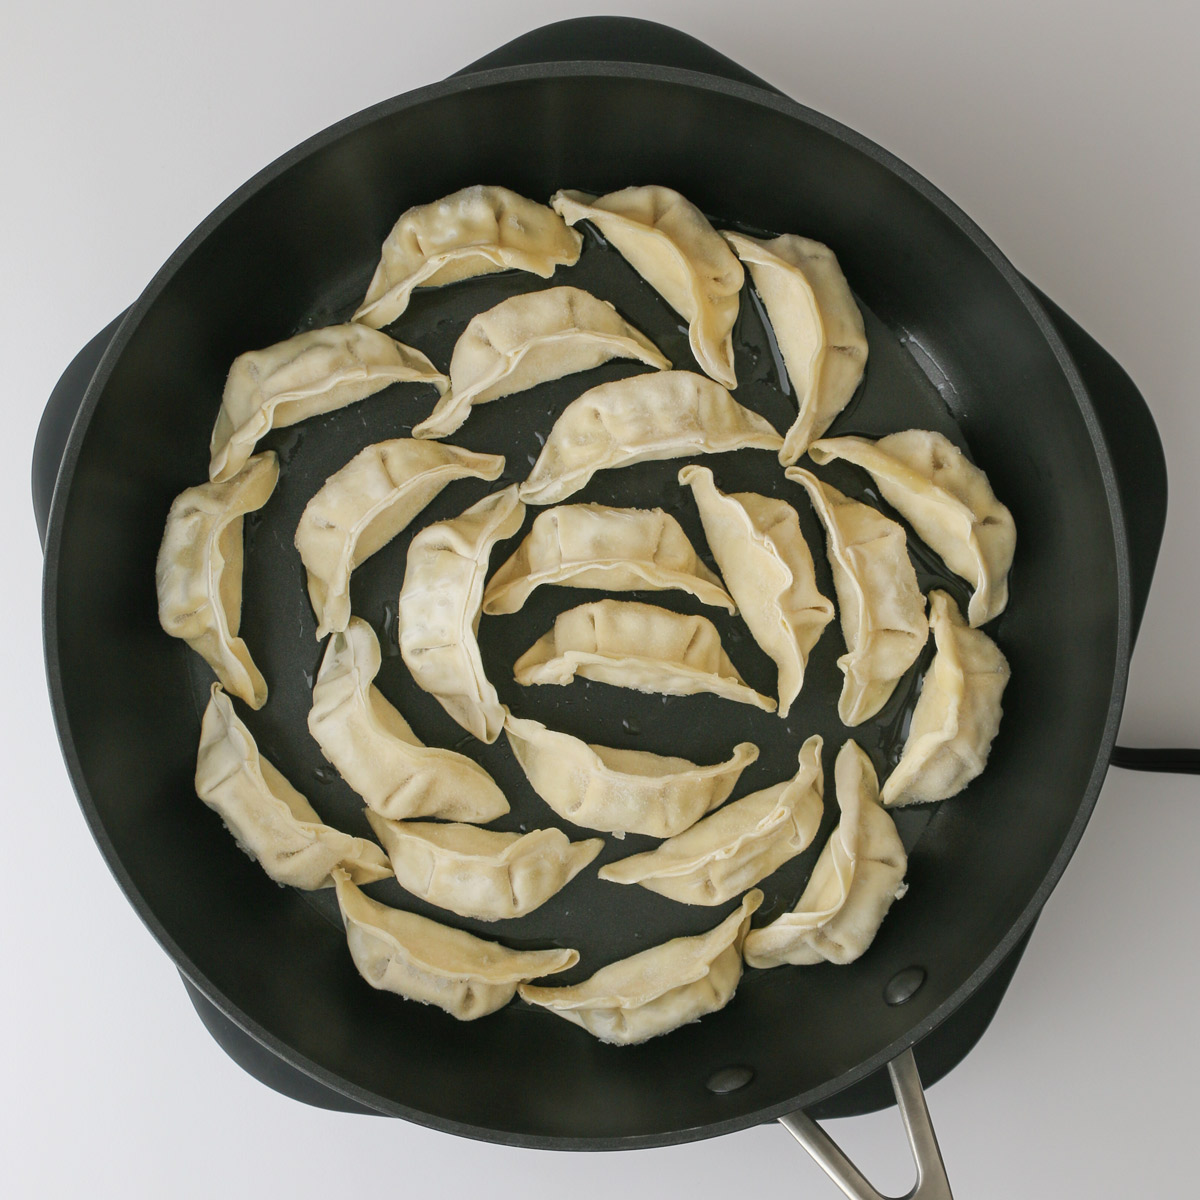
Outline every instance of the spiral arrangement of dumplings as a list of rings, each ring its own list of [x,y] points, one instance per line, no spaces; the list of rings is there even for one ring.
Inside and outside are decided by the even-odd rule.
[[[851,962],[865,951],[904,884],[907,856],[887,807],[940,801],[958,793],[983,770],[999,724],[1008,663],[981,626],[1004,610],[1016,530],[981,470],[940,433],[908,429],[877,440],[822,436],[859,387],[869,350],[861,314],[831,250],[794,234],[767,241],[716,230],[694,205],[667,187],[632,187],[601,197],[559,191],[547,207],[500,187],[474,187],[404,213],[387,239],[367,294],[350,323],[307,332],[233,362],[212,436],[210,481],[184,491],[171,507],[156,569],[161,625],[205,657],[217,677],[203,721],[195,789],[273,880],[303,889],[334,886],[353,962],[369,984],[474,1020],[520,996],[612,1043],[635,1044],[698,1019],[732,999],[745,966]],[[359,886],[388,877],[425,902],[473,921],[502,922],[531,913],[587,869],[606,845],[603,836],[573,840],[556,827],[504,833],[484,827],[510,810],[502,788],[469,754],[423,743],[374,683],[382,658],[375,630],[351,612],[350,577],[456,479],[498,480],[505,460],[440,441],[470,421],[472,409],[617,358],[640,362],[646,372],[581,390],[550,428],[528,476],[412,536],[399,601],[399,650],[412,677],[471,737],[493,744],[502,733],[534,792],[563,820],[596,833],[660,838],[657,848],[605,863],[598,877],[694,906],[741,905],[704,934],[673,939],[606,966],[573,987],[534,983],[578,963],[577,949],[521,951],[372,899]],[[564,585],[612,593],[678,590],[739,617],[778,670],[777,700],[743,681],[710,619],[611,595],[567,610],[512,665],[521,686],[565,686],[578,677],[667,696],[707,692],[784,717],[803,688],[809,656],[837,613],[844,637],[840,721],[852,728],[879,712],[934,632],[936,647],[900,758],[881,791],[871,759],[849,738],[835,756],[837,820],[792,911],[751,929],[762,881],[815,842],[825,813],[821,736],[795,746],[795,775],[729,801],[759,747],[746,741],[712,764],[592,743],[508,711],[486,674],[477,639],[481,617],[517,613],[538,587]],[[362,800],[379,844],[332,829],[260,750],[229,697],[260,709],[269,689],[240,634],[243,518],[268,502],[280,473],[275,454],[253,452],[266,432],[358,402],[397,381],[431,383],[440,399],[411,436],[366,446],[310,498],[294,535],[324,646],[307,727],[326,758]],[[688,324],[689,349],[703,373],[680,369],[606,300],[568,285],[513,296],[470,320],[443,375],[423,353],[381,331],[403,317],[413,291],[507,269],[548,277],[578,261],[585,219]],[[694,502],[718,575],[667,511],[565,502],[597,473],[641,462],[753,449],[772,451],[824,526],[836,600],[822,594],[793,503],[753,492],[722,493],[709,467],[689,462],[677,474]],[[773,329],[798,411],[785,435],[737,400],[733,339],[746,265]],[[929,618],[900,523],[795,464],[807,453],[818,466],[839,458],[868,471],[885,500],[973,591],[966,620],[948,593],[934,590]],[[492,549],[524,528],[528,506],[542,506],[521,542],[489,576]]]

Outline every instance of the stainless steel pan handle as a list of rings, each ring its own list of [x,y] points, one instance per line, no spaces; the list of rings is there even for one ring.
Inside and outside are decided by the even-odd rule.
[[[888,1063],[888,1072],[916,1166],[917,1178],[914,1187],[899,1200],[952,1200],[952,1193],[911,1048]],[[801,1110],[780,1118],[780,1122],[800,1143],[850,1200],[890,1200],[873,1187],[820,1125]]]

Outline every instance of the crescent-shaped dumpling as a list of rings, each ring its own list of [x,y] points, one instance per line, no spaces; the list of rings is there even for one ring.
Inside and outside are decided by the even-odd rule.
[[[259,439],[274,428],[281,428],[356,403],[397,382],[429,383],[443,393],[450,382],[422,353],[364,325],[346,324],[307,331],[268,348],[241,354],[231,366],[210,444],[210,479],[225,481],[241,469]]]
[[[593,368],[613,358],[632,358],[659,369],[669,368],[671,364],[645,335],[623,320],[612,305],[581,289],[565,286],[515,295],[472,319],[455,345],[450,365],[451,390],[442,396],[431,415],[412,429],[417,438],[443,438],[464,424],[472,407],[532,388],[539,384]]]
[[[852,741],[845,742],[835,763],[835,788],[841,819],[822,851],[796,908],[750,934],[745,941],[745,960],[751,967],[768,968],[784,964],[809,965],[825,961],[846,965],[859,957],[870,945],[894,900],[903,895],[907,857],[891,817],[879,804],[876,774],[867,755]]]
[[[818,830],[823,811],[822,739],[814,734],[799,751],[799,769],[793,778],[726,804],[684,832],[663,842],[654,850],[609,863],[600,869],[598,878],[621,884],[637,884],[681,903],[718,906],[756,884],[809,847]]]
[[[486,678],[476,637],[489,558],[493,544],[515,534],[523,520],[524,510],[514,485],[484,498],[455,518],[425,527],[410,542],[405,576],[399,598],[399,642],[403,658],[418,685],[435,697],[451,717],[474,736],[487,743],[495,742],[504,724],[504,712],[492,683]]]
[[[486,824],[509,811],[509,803],[490,775],[470,758],[451,750],[423,745],[401,715],[372,683],[381,666],[379,643],[367,622],[352,616],[345,632],[332,635],[317,675],[307,725],[327,760],[376,813],[393,820],[427,817]]]
[[[1008,575],[1015,553],[1016,531],[1010,511],[997,500],[984,472],[969,461],[963,452],[939,432],[914,429],[892,434],[874,442],[856,436],[822,440],[810,446],[810,455],[820,465],[838,457],[869,471],[883,498],[908,520],[920,537],[942,557],[948,567],[974,587],[968,610],[969,624],[977,628],[1002,613],[1008,601]]]
[[[330,631],[344,631],[351,615],[350,577],[354,569],[399,534],[451,481],[467,477],[493,481],[504,470],[504,456],[478,453],[450,445],[399,438],[367,446],[327,480],[307,504],[296,529],[295,544],[306,569],[310,599],[319,622],[315,636],[321,641]]]
[[[309,803],[270,762],[261,756],[253,738],[218,684],[214,684],[203,718],[195,775],[195,788],[200,799],[217,812],[242,849],[262,866],[270,879],[308,891],[332,885],[331,871],[344,867],[358,883],[369,883],[392,875],[385,854],[374,843],[346,834],[324,824]]]
[[[528,503],[542,505],[560,502],[586,485],[596,471],[650,461],[750,448],[777,450],[783,441],[766,419],[738,404],[722,385],[689,371],[662,371],[609,382],[590,389],[565,408],[556,421],[528,478],[521,486],[521,498]]]
[[[617,834],[636,833],[663,838],[681,833],[727,798],[743,770],[758,758],[758,748],[750,743],[738,743],[728,761],[703,767],[684,759],[657,755],[649,752],[590,745],[570,735],[548,729],[539,722],[507,715],[504,729],[514,753],[535,792],[560,816],[579,826]]]
[[[622,1045],[636,1044],[671,1031],[724,1007],[732,999],[742,974],[742,948],[753,914],[762,903],[763,894],[756,889],[746,894],[738,908],[713,929],[702,935],[677,938],[608,965],[580,984],[560,988],[520,985],[521,999],[544,1008],[584,1028],[603,1042]]]
[[[550,204],[571,225],[588,219],[654,289],[689,323],[689,343],[697,362],[706,373],[728,388],[737,387],[731,333],[737,317],[744,272],[736,257],[697,207],[673,189],[659,186],[630,187],[597,198],[578,191],[558,191]]]
[[[950,596],[937,589],[930,594],[930,622],[937,648],[912,715],[911,727],[899,761],[880,793],[885,807],[940,801],[956,794],[983,771],[1002,716],[1001,699],[1011,671],[1002,652],[984,632],[968,627]]]
[[[602,599],[560,613],[551,629],[516,661],[513,677],[522,685],[542,684],[567,685],[575,676],[655,694],[688,695],[707,692],[773,712],[776,702],[749,688],[724,652],[717,629],[704,616],[679,614],[651,604]]]
[[[244,515],[263,508],[275,488],[279,474],[278,456],[269,451],[249,459],[238,475],[223,483],[207,483],[185,490],[172,502],[155,566],[159,621],[166,634],[183,640],[209,663],[223,687],[255,709],[263,707],[269,690],[244,641],[238,635],[241,617],[244,552],[243,537]]]
[[[573,265],[579,257],[583,239],[548,208],[503,187],[475,185],[430,203],[410,208],[402,214],[384,242],[379,263],[354,320],[378,329],[397,319],[407,308],[412,291],[418,286],[431,287],[508,269],[518,269],[548,278],[559,265]]]
[[[715,487],[711,470],[691,464],[680,471],[678,480],[692,489],[708,544],[733,594],[743,619],[758,645],[774,660],[778,669],[779,717],[787,717],[791,704],[801,690],[808,657],[834,613],[834,605],[817,588],[812,557],[794,509],[784,501],[752,493],[723,494]]]
[[[483,610],[486,615],[516,613],[537,587],[550,584],[610,591],[660,590],[677,589],[691,593],[704,603],[736,611],[735,605],[715,574],[704,565],[677,520],[659,508],[647,510],[610,507],[597,504],[562,505],[539,513],[518,549],[493,575],[484,593]]]
[[[924,601],[907,550],[904,528],[871,507],[851,499],[799,467],[789,467],[784,476],[806,488],[827,535],[827,548],[847,651],[837,662],[845,677],[837,711],[844,724],[855,727],[877,713],[889,699],[899,680],[916,660],[929,636]]]
[[[764,305],[798,403],[798,415],[786,435],[779,459],[785,466],[796,462],[815,438],[819,438],[850,401],[864,373],[868,350],[862,317],[833,251],[823,244],[792,234],[765,241],[727,231],[724,236],[747,267]]]
[[[384,905],[363,894],[344,871],[334,871],[334,882],[351,956],[361,976],[373,987],[422,1003],[435,1005],[461,1021],[473,1020],[496,1011],[511,1001],[520,982],[564,971],[578,963],[579,953],[572,949],[517,951],[418,915]]]
[[[605,843],[599,837],[572,843],[560,829],[546,828],[522,834],[482,830],[470,824],[390,821],[368,811],[367,817],[388,855],[399,885],[423,900],[466,917],[486,921],[516,918],[535,910],[559,891],[600,853]]]

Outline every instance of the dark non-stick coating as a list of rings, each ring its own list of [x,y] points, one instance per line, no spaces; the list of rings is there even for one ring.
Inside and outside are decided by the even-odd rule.
[[[267,171],[196,233],[146,292],[102,365],[68,450],[47,538],[47,658],[64,747],[88,817],[123,887],[186,973],[217,1005],[291,1061],[374,1108],[466,1134],[525,1144],[595,1148],[667,1143],[741,1127],[835,1091],[929,1028],[967,995],[1032,918],[1078,837],[1098,787],[1124,682],[1127,596],[1119,519],[1106,491],[1105,460],[1077,390],[1013,273],[962,216],[884,154],[789,102],[678,71],[562,67],[483,75],[402,98],[329,131]],[[518,1003],[473,1025],[372,990],[352,970],[330,896],[276,888],[238,849],[191,788],[200,711],[210,678],[204,664],[157,626],[154,558],[171,498],[206,475],[208,438],[225,374],[235,354],[346,316],[367,285],[383,237],[403,208],[483,180],[544,200],[560,185],[601,191],[648,180],[676,187],[716,218],[750,229],[804,232],[833,246],[864,308],[872,353],[863,390],[833,431],[876,435],[912,425],[943,430],[984,466],[1020,531],[1009,610],[989,628],[1013,665],[1003,724],[987,773],[952,802],[896,815],[910,852],[909,891],[858,964],[748,973],[727,1010],[639,1048],[604,1047],[568,1023]],[[403,434],[432,407],[433,389],[406,386],[268,438],[285,465],[275,497],[247,526],[244,634],[272,688],[267,708],[246,718],[265,752],[332,823],[365,834],[360,802],[325,763],[303,726],[320,652],[291,536],[302,506],[324,479],[366,443]],[[561,610],[595,594],[545,588],[516,616],[484,619],[479,636],[489,674],[512,709],[592,740],[715,761],[743,738],[763,748],[736,795],[790,776],[801,740],[823,734],[827,775],[846,731],[835,716],[841,634],[834,624],[816,647],[807,686],[788,721],[708,696],[662,700],[580,681],[568,688],[518,689],[509,666]],[[688,909],[646,892],[597,882],[593,867],[537,913],[509,925],[452,922],[521,946],[577,944],[586,956],[570,979],[665,937],[709,928],[731,908]],[[505,274],[420,294],[393,331],[446,366],[454,339],[473,313],[526,288],[574,282],[610,299],[682,366],[692,366],[680,320],[591,231],[580,265],[547,281]],[[395,604],[411,529],[354,574],[352,604],[380,633],[386,652],[378,683],[427,741],[467,750],[510,792],[514,810],[496,828],[561,824],[529,790],[505,746],[474,743],[411,681],[394,649]],[[505,481],[523,478],[555,413],[585,386],[639,369],[619,362],[477,410],[452,441],[509,456]],[[790,411],[760,311],[747,297],[738,326],[738,399],[785,427]],[[669,508],[701,548],[701,528],[669,462],[602,474],[575,499]],[[832,594],[820,531],[807,502],[768,453],[748,451],[708,459],[723,490],[758,490],[794,500],[826,594]],[[711,617],[748,682],[772,692],[774,670],[736,619],[672,593],[638,597]],[[894,761],[927,652],[879,718],[852,732],[884,772]],[[767,883],[761,922],[795,901],[821,840]],[[466,481],[448,487],[415,524],[453,515],[490,488]],[[905,1007],[886,1006],[883,987],[899,969],[925,968],[928,982]],[[933,555],[912,544],[922,584],[968,595]],[[752,1066],[754,1081],[729,1095],[713,1095],[704,1081],[728,1065]],[[869,496],[866,477],[837,464],[819,473],[852,494]],[[371,889],[384,900],[432,913],[388,881]],[[652,844],[610,839],[601,862]],[[830,785],[824,830],[835,821]],[[517,545],[497,546],[493,567]]]

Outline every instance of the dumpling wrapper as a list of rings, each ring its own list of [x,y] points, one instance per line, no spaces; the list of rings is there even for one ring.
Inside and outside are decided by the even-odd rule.
[[[907,857],[891,816],[879,805],[877,778],[868,756],[852,741],[845,742],[835,763],[835,789],[841,817],[820,855],[797,907],[747,936],[744,953],[747,965],[765,969],[783,964],[810,965],[825,961],[844,965],[857,959],[869,947],[894,900],[903,895]]]
[[[758,758],[758,748],[750,743],[738,743],[728,761],[703,767],[684,759],[591,744],[564,733],[550,730],[538,722],[507,715],[504,728],[514,754],[534,790],[557,814],[579,826],[617,834],[637,833],[666,839],[682,832],[728,798],[743,770]]]
[[[692,464],[679,471],[679,482],[691,487],[710,549],[730,587],[745,622],[759,647],[776,663],[778,670],[779,717],[786,717],[802,686],[808,657],[834,613],[834,604],[817,589],[813,560],[794,509],[787,502],[752,493],[724,494],[715,487],[711,470]]]
[[[260,438],[273,429],[294,425],[306,419],[354,404],[397,382],[429,383],[442,394],[450,384],[423,353],[364,325],[348,324],[311,330],[264,349],[241,354],[230,368],[210,444],[210,479],[226,480],[242,468]]]
[[[847,653],[837,660],[845,676],[838,707],[840,719],[848,726],[856,726],[877,713],[889,699],[900,679],[915,662],[928,638],[924,599],[906,548],[906,537],[902,527],[873,508],[849,498],[801,468],[788,467],[784,476],[806,488],[827,535],[827,555],[831,566]]]
[[[200,800],[217,812],[242,849],[260,864],[268,876],[277,882],[310,891],[332,885],[331,872],[343,866],[359,884],[387,878],[392,873],[383,851],[371,841],[351,836],[322,823],[319,814],[270,762],[261,756],[251,733],[237,716],[228,698],[215,683],[203,717],[194,784]]]
[[[433,287],[508,269],[519,269],[546,278],[560,265],[572,266],[579,258],[583,238],[550,209],[503,187],[475,185],[431,203],[410,208],[402,214],[383,243],[380,260],[363,301],[352,320],[378,329],[393,322],[405,311],[416,286]]]
[[[577,676],[653,694],[688,695],[706,692],[772,712],[776,701],[749,688],[725,653],[717,629],[704,616],[678,614],[651,604],[603,599],[581,605],[558,615],[552,628],[518,659],[514,666],[514,679],[523,686],[538,684],[567,685]]]
[[[783,441],[766,419],[738,404],[720,384],[689,371],[664,371],[617,380],[591,388],[566,407],[556,421],[528,478],[521,486],[521,499],[539,505],[558,503],[583,488],[598,470],[617,468],[641,462],[750,448],[778,450]]]
[[[704,603],[723,607],[732,613],[737,609],[716,575],[703,564],[679,523],[662,509],[626,509],[593,504],[562,505],[539,513],[518,550],[495,572],[484,593],[483,612],[488,615],[518,612],[537,586],[556,585],[614,591],[678,589],[692,594]]]
[[[984,770],[1002,716],[1001,699],[1011,673],[1006,658],[987,634],[967,626],[951,597],[941,590],[932,591],[930,622],[937,648],[919,696],[901,758],[882,788],[881,801],[889,807],[938,801],[957,794]]]
[[[422,529],[410,542],[405,577],[399,597],[399,642],[403,657],[417,684],[436,698],[449,715],[474,736],[487,743],[495,742],[504,724],[504,711],[496,692],[485,674],[476,637],[490,552],[494,544],[517,533],[525,513],[514,485],[483,498],[457,517]]]
[[[755,889],[746,894],[739,908],[706,934],[677,938],[608,965],[580,984],[560,988],[520,985],[521,999],[544,1008],[582,1027],[603,1042],[622,1045],[636,1044],[672,1031],[724,1007],[733,997],[742,974],[742,948],[753,914],[762,903],[763,893]]]
[[[630,187],[598,198],[578,191],[560,191],[551,198],[551,206],[571,225],[588,219],[654,289],[689,323],[689,343],[697,362],[708,375],[730,389],[737,387],[731,333],[737,317],[744,272],[738,260],[701,211],[675,190],[660,186]]]
[[[183,640],[210,664],[222,686],[256,710],[264,706],[269,688],[239,634],[241,616],[244,555],[243,533],[244,515],[262,508],[274,491],[279,475],[278,457],[271,451],[249,459],[241,472],[226,482],[202,484],[184,491],[172,502],[155,566],[159,621],[166,634]]]
[[[645,335],[624,320],[612,305],[579,288],[565,286],[515,295],[472,319],[456,343],[450,363],[451,390],[442,396],[430,416],[413,428],[414,438],[439,438],[451,434],[465,422],[472,407],[532,388],[538,384],[593,368],[613,358],[631,358],[658,369],[670,368],[670,362]]]
[[[295,534],[295,544],[307,571],[309,596],[318,619],[316,636],[319,641],[331,632],[344,630],[350,618],[350,576],[355,568],[397,536],[448,484],[460,478],[497,479],[505,467],[504,456],[472,452],[455,446],[400,438],[369,445],[331,476],[306,505]]]
[[[572,949],[517,951],[418,915],[381,904],[360,892],[344,871],[334,871],[334,882],[351,956],[361,976],[373,987],[422,1003],[435,1005],[461,1021],[473,1020],[496,1011],[511,1001],[519,983],[567,970],[579,961],[579,953]]]
[[[786,435],[779,459],[785,466],[797,462],[813,440],[820,437],[851,399],[863,375],[869,350],[862,317],[833,251],[821,243],[792,234],[766,241],[727,231],[724,236],[750,270],[753,282],[764,304],[790,380],[796,392],[798,415]]]
[[[874,442],[855,436],[818,441],[809,448],[812,459],[820,465],[838,457],[869,471],[883,498],[908,520],[920,537],[941,556],[950,570],[973,585],[967,616],[972,627],[984,625],[1005,610],[1008,598],[1008,574],[1015,554],[1016,530],[1010,511],[997,500],[984,472],[969,461],[960,449],[938,432],[913,429],[892,434]]]
[[[681,903],[697,905],[719,905],[755,885],[806,849],[818,832],[823,810],[822,738],[815,735],[807,739],[799,753],[799,769],[793,778],[724,805],[683,833],[667,840],[654,850],[609,863],[600,869],[598,878],[620,884],[637,884]]]
[[[367,817],[389,857],[399,885],[425,901],[468,918],[491,921],[521,917],[543,905],[599,854],[605,843],[600,837],[572,843],[560,829],[537,829],[524,834],[482,830],[472,825],[387,820],[368,811]]]
[[[392,820],[426,817],[486,824],[509,811],[509,803],[490,775],[470,758],[450,750],[423,745],[401,715],[372,683],[381,666],[379,643],[369,624],[352,616],[346,630],[331,637],[314,686],[307,727],[328,761],[377,814]]]

